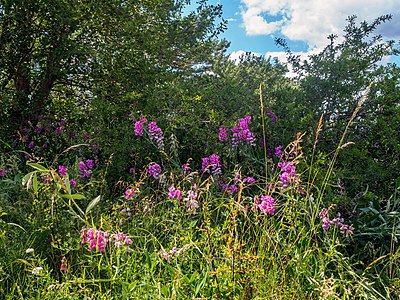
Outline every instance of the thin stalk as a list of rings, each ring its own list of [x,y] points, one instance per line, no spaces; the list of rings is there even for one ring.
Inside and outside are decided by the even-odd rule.
[[[267,162],[267,157],[266,138],[265,124],[264,109],[262,91],[262,84],[260,83],[259,91],[260,99],[260,103],[261,117],[262,123],[263,141],[264,154],[265,166],[265,177],[266,179],[265,182],[267,186],[267,177],[268,173]]]

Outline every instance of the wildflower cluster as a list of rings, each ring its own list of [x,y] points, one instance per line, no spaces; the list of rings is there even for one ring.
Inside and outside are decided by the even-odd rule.
[[[280,145],[278,146],[273,150],[275,150],[274,153],[276,157],[281,158],[281,157],[283,154],[283,147],[284,146]]]
[[[238,125],[233,127],[231,130],[233,134],[232,141],[233,146],[237,146],[244,142],[250,145],[255,145],[255,135],[250,131],[248,127],[251,123],[252,121],[250,116],[249,115],[244,118],[243,118],[238,121]]]
[[[247,115],[247,116],[238,120],[238,124],[231,129],[232,133],[232,145],[237,146],[241,144],[242,143],[246,143],[250,145],[255,145],[255,141],[256,139],[254,133],[251,132],[249,128],[249,124],[251,124],[252,120],[251,121],[251,116]],[[220,127],[219,130],[219,141],[224,142],[228,142],[229,138],[228,136],[228,132],[224,127]]]
[[[82,241],[80,242],[83,244],[88,244],[88,251],[94,250],[98,250],[100,252],[104,252],[107,242],[107,232],[105,232],[98,230],[90,228],[91,229],[83,229],[81,230],[81,234],[80,236]]]
[[[222,174],[221,166],[220,162],[220,158],[217,154],[213,154],[208,157],[202,158],[202,172],[210,173],[215,176],[216,175]]]
[[[197,186],[195,183],[192,188],[188,191],[187,192],[186,196],[184,199],[184,200],[186,203],[188,213],[195,214],[196,214],[196,210],[199,206],[199,204],[197,200],[198,195],[196,191],[197,187]]]
[[[227,192],[231,194],[239,192],[238,191],[238,185],[241,184],[251,184],[255,182],[255,179],[252,177],[246,177],[242,179],[241,173],[239,172],[237,172],[234,177],[233,182],[233,184],[224,184],[222,181],[218,183],[222,186],[222,191],[225,192]]]
[[[170,199],[172,199],[177,198],[178,200],[182,200],[181,191],[182,190],[176,189],[172,184],[172,186],[168,188],[169,192],[168,195]]]
[[[174,247],[168,252],[164,250],[163,253],[163,255],[165,259],[165,260],[169,260],[170,256],[170,255],[174,255],[178,253],[178,251],[176,247]]]
[[[90,159],[89,159],[85,161],[87,162],[81,161],[79,163],[79,177],[84,178],[90,178],[90,177],[92,174],[92,169],[94,166],[94,161]]]
[[[164,147],[164,134],[162,130],[158,127],[157,123],[153,121],[148,124],[148,134],[150,141],[154,141],[156,144],[158,149],[163,149]],[[143,126],[148,120],[143,116],[141,116],[139,120],[134,123],[134,134],[137,136],[143,136],[144,130]]]
[[[91,228],[87,229],[81,229],[81,244],[88,244],[88,251],[94,250],[98,250],[98,251],[103,253],[108,242],[113,243],[114,246],[120,248],[118,247],[126,246],[132,244],[132,240],[127,235],[123,233],[113,234],[109,236],[107,232],[102,231]]]
[[[270,196],[266,196],[262,195],[260,200],[258,196],[255,197],[255,202],[258,208],[262,211],[268,214],[273,215],[274,215],[275,211],[275,202],[274,198]]]
[[[160,175],[162,171],[161,166],[159,164],[155,163],[153,164],[151,164],[148,169],[150,176],[154,177],[155,179],[159,179]]]
[[[223,142],[227,142],[229,139],[227,130],[225,128],[221,127],[220,129],[219,127],[219,141]]]
[[[143,124],[147,122],[147,119],[143,116],[141,116],[139,121],[135,122],[134,127],[134,134],[137,136],[143,136]]]
[[[294,163],[290,161],[286,161],[288,162],[279,162],[278,165],[279,169],[280,167],[279,182],[282,187],[282,189],[285,189],[291,185],[292,185],[296,184],[300,182],[300,180],[296,172],[296,167]]]
[[[156,142],[157,146],[159,149],[163,149],[164,147],[164,140],[163,142],[164,136],[162,130],[157,126],[156,122],[150,122],[148,126],[150,140]]]
[[[348,225],[344,224],[344,220],[341,216],[340,212],[338,212],[337,217],[331,220],[330,221],[328,210],[325,208],[323,208],[320,213],[319,216],[321,220],[322,224],[322,226],[325,230],[329,230],[332,225],[339,229],[341,233],[347,237],[351,235],[352,234],[354,229],[352,225]]]

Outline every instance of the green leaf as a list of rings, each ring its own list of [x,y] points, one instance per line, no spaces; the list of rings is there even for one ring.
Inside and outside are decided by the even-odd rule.
[[[81,194],[63,194],[62,197],[68,199],[80,200],[85,199],[85,196]]]
[[[99,201],[100,203],[101,198],[100,194],[99,196],[92,200],[88,205],[86,209],[85,214],[89,214],[88,213],[94,206],[98,204]]]
[[[35,172],[32,177],[32,182],[33,190],[36,196],[38,195],[38,188],[37,173]]]
[[[22,185],[26,186],[26,187],[28,191],[32,184],[32,177],[36,172],[37,171],[33,171],[25,175],[22,179]]]
[[[47,169],[43,166],[37,163],[27,163],[28,165],[37,170],[44,172],[48,172],[48,169]]]

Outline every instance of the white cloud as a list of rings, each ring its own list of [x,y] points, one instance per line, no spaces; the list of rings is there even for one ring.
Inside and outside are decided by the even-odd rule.
[[[382,34],[388,33],[388,37],[396,37],[400,36],[399,28],[396,24],[400,24],[400,11],[398,0],[333,0],[329,1],[323,0],[242,0],[244,7],[241,13],[244,27],[247,35],[256,35],[280,33],[290,40],[302,41],[306,42],[310,49],[322,49],[327,43],[327,36],[333,33],[340,36],[347,22],[347,17],[351,15],[358,15],[357,21],[360,22],[364,20],[372,21],[381,15],[390,13],[394,15],[392,22],[384,25],[385,30],[379,31]],[[271,20],[264,18],[265,14],[275,18]]]

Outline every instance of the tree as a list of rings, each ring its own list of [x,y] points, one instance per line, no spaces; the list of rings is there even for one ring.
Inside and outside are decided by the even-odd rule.
[[[72,0],[33,1],[25,0],[18,1],[0,0],[0,96],[0,103],[4,109],[1,116],[1,130],[12,130],[28,121],[32,122],[39,114],[43,114],[54,100],[67,97],[71,99],[70,105],[85,104],[87,108],[99,105],[103,107],[114,107],[117,111],[127,104],[132,107],[132,95],[140,95],[143,102],[135,107],[146,107],[146,95],[169,75],[189,70],[192,65],[202,63],[211,56],[217,44],[216,36],[225,26],[225,22],[215,23],[221,15],[221,6],[207,5],[206,1],[199,1],[197,10],[187,15],[183,15],[183,9],[189,1],[183,0],[178,1],[168,0],[159,1],[151,0],[141,1],[127,0],[108,1]]]

